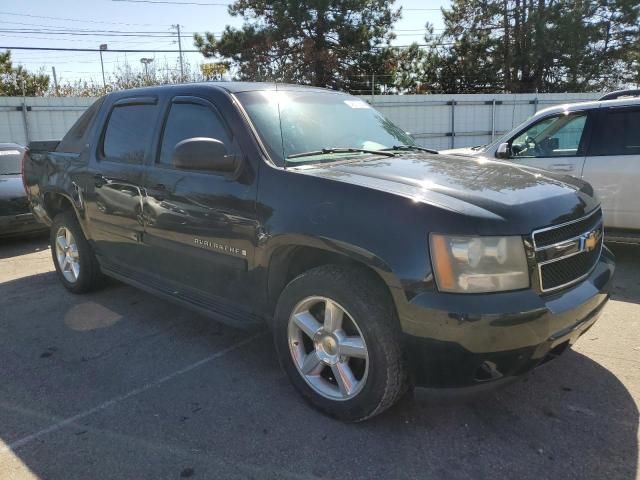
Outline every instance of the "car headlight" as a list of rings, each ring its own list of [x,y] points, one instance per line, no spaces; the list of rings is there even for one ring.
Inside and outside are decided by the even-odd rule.
[[[430,252],[437,286],[440,291],[462,293],[477,293],[515,290],[529,287],[529,276],[526,256],[522,238],[518,236],[500,237],[479,237],[430,234]]]

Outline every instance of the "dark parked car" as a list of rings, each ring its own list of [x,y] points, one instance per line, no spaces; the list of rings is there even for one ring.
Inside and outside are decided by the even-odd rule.
[[[30,210],[22,179],[21,166],[26,149],[20,145],[12,143],[0,143],[0,238],[25,235],[48,230],[48,226],[37,221]]]
[[[480,386],[503,383],[561,354],[593,325],[607,302],[615,260],[602,241],[602,213],[590,185],[580,180],[502,162],[440,155],[426,150],[363,101],[341,93],[314,88],[250,83],[208,83],[148,88],[112,93],[93,104],[60,143],[33,144],[24,169],[33,212],[50,225],[53,260],[65,288],[78,294],[96,287],[103,273],[232,324],[246,326],[267,322],[273,331],[277,356],[296,389],[314,406],[335,417],[351,421],[367,419],[391,406],[412,384],[445,387]]]

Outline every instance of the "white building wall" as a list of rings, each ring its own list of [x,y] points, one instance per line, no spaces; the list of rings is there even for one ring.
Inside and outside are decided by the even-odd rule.
[[[495,94],[427,95],[383,95],[362,97],[403,129],[413,134],[421,145],[438,149],[470,146],[484,144],[513,128],[539,110],[553,105],[598,99],[601,94],[570,94]],[[0,142],[13,142],[24,144],[29,140],[60,140],[78,117],[96,99],[85,97],[26,97],[0,97]],[[23,102],[27,105],[26,120],[22,108]]]

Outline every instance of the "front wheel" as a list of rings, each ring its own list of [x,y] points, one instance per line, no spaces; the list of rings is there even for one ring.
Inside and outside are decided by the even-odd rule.
[[[348,421],[361,421],[380,413],[395,403],[406,390],[407,377],[400,344],[398,324],[390,296],[379,282],[364,271],[357,268],[329,265],[313,269],[294,279],[284,290],[278,303],[274,323],[274,339],[280,362],[295,387],[312,406],[334,417]]]

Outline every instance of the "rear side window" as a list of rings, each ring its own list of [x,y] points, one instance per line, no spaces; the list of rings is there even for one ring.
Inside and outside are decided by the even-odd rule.
[[[157,106],[150,104],[133,104],[127,105],[115,106],[110,114],[103,141],[102,152],[105,159],[118,162],[133,164],[142,164],[147,150],[151,141],[157,115]]]
[[[172,166],[172,152],[178,143],[188,138],[199,137],[215,138],[223,142],[229,151],[231,147],[231,138],[222,120],[214,110],[204,105],[192,103],[175,103],[171,106],[164,130],[158,163],[162,165]]]
[[[102,97],[94,102],[80,117],[74,124],[59,144],[55,151],[70,153],[80,153],[87,142],[87,138],[90,128],[89,128],[93,121],[102,104],[104,97]]]
[[[605,113],[599,129],[595,133],[594,146],[590,155],[640,155],[640,109],[638,110],[612,110]]]

